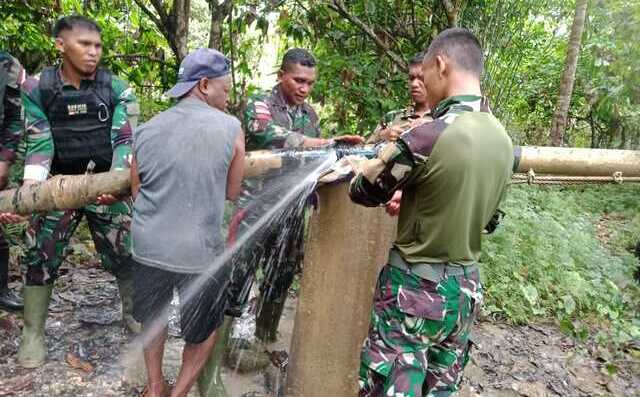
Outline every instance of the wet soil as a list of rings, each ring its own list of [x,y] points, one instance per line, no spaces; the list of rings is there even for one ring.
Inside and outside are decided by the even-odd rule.
[[[68,265],[56,286],[46,327],[49,359],[43,367],[35,370],[20,369],[15,362],[22,323],[21,314],[0,311],[0,396],[35,397],[82,396],[138,396],[143,387],[145,376],[140,347],[124,329],[121,318],[117,288],[114,277],[98,269],[95,259],[80,265]],[[631,349],[614,353],[598,348],[589,342],[579,343],[560,332],[553,323],[515,327],[503,323],[484,320],[477,327],[476,338],[477,348],[466,372],[462,396],[524,396],[531,397],[556,396],[640,396],[640,351]],[[247,374],[233,373],[228,368],[222,373],[229,397],[263,397],[276,395],[273,390],[278,381],[279,370],[272,365],[265,370]],[[273,351],[288,350],[295,313],[295,299],[289,299],[281,325],[280,341],[266,348]],[[179,338],[170,337],[166,345],[165,368],[167,377],[175,378],[179,368],[182,343]],[[10,286],[19,290],[20,283],[14,280]],[[195,389],[189,396],[199,397]]]

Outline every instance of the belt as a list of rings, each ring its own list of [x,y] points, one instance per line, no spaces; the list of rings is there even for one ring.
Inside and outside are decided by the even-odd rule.
[[[420,263],[409,263],[400,255],[396,249],[391,249],[389,253],[389,259],[388,261],[391,266],[413,273],[421,278],[435,282],[440,282],[448,276],[467,276],[472,273],[480,270],[477,264],[465,265],[453,264],[448,262],[434,263],[428,263],[424,262]]]

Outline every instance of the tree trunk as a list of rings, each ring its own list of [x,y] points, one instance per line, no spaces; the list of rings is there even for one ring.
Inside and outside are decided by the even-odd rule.
[[[458,25],[459,16],[463,6],[464,0],[442,0],[442,5],[444,6],[447,17],[448,23],[449,28],[457,27]]]
[[[188,53],[188,49],[187,45],[189,28],[190,8],[191,0],[175,0],[172,2],[169,11],[165,7],[165,3],[161,0],[148,0],[152,5],[154,12],[147,6],[147,1],[143,0],[134,0],[139,7],[154,23],[167,41],[179,64]]]
[[[222,43],[222,22],[218,19],[218,15],[212,13],[210,29],[208,47],[213,49],[220,50]]]
[[[188,43],[189,24],[190,12],[190,0],[174,0],[172,11],[172,18],[175,24],[175,30],[176,56],[180,62],[187,55],[188,51],[187,43]]]
[[[588,0],[576,0],[576,10],[570,35],[565,66],[562,77],[559,96],[552,123],[551,134],[551,145],[558,146],[562,145],[564,138],[564,134],[566,127],[569,107],[575,81],[575,77],[581,41],[586,15]]]
[[[222,4],[218,4],[217,0],[209,0],[209,5],[211,13],[211,20],[208,47],[221,51],[222,46],[223,28],[224,21],[230,13],[231,7],[231,0],[225,0]]]

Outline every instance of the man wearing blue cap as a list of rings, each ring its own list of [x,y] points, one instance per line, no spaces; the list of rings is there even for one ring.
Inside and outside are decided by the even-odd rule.
[[[136,264],[134,279],[134,317],[143,324],[145,361],[148,372],[148,384],[143,397],[186,396],[210,354],[216,339],[216,329],[222,324],[226,302],[226,287],[230,270],[220,262],[224,247],[221,231],[225,199],[235,200],[240,192],[244,161],[244,137],[239,120],[225,112],[230,88],[230,62],[224,55],[214,49],[199,49],[186,56],[180,66],[177,84],[166,94],[179,100],[176,104],[141,126],[134,135],[134,158],[132,164],[132,194],[135,199],[132,226],[132,254]],[[166,336],[167,310],[175,287],[179,291],[181,306],[181,328],[185,342],[182,367],[173,392],[169,390],[162,373],[162,360]]]

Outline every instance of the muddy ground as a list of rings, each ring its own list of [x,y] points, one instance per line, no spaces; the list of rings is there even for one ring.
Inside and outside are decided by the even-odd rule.
[[[35,397],[82,396],[137,396],[141,392],[145,377],[139,345],[124,331],[121,321],[117,288],[113,277],[97,268],[97,261],[93,259],[82,265],[67,264],[55,290],[46,327],[49,356],[47,364],[36,370],[23,370],[15,362],[22,322],[21,314],[0,312],[0,396]],[[556,325],[548,324],[514,327],[503,323],[484,320],[478,325],[476,338],[478,346],[472,362],[467,368],[462,396],[478,396],[640,396],[640,355],[636,349],[620,353],[616,356],[589,343],[579,343],[561,333]],[[273,386],[276,369],[272,367],[266,370],[242,375],[227,369],[222,374],[230,397],[255,397],[274,396]],[[286,350],[291,336],[295,311],[295,297],[286,306],[279,342],[267,348],[273,350]],[[180,363],[181,341],[170,336],[165,357],[165,369],[168,377],[175,377]],[[12,275],[12,287],[18,289],[20,285],[17,270]],[[198,393],[193,391],[190,396],[197,397]]]

